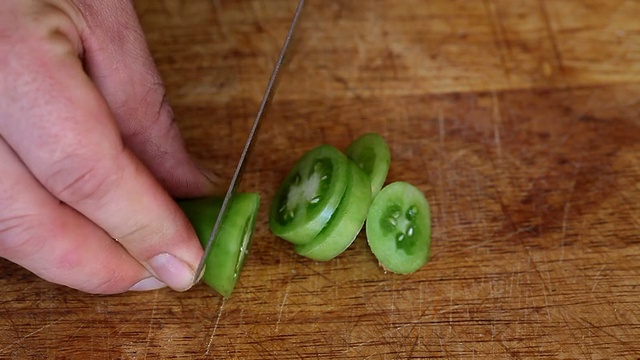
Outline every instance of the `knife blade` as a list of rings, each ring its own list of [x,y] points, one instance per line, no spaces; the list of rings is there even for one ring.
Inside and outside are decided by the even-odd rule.
[[[200,281],[205,271],[206,261],[226,213],[231,198],[242,176],[245,166],[247,158],[253,147],[254,141],[258,132],[262,117],[273,96],[277,83],[279,72],[284,63],[289,45],[293,37],[295,28],[302,12],[305,0],[299,0],[299,1],[277,60],[275,64],[268,82],[261,102],[253,122],[252,126],[230,183],[225,195],[224,199],[210,235],[204,248],[204,254],[199,263],[195,273],[197,275],[195,283]]]

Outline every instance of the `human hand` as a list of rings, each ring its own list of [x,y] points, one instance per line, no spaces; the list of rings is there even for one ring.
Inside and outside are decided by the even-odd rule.
[[[131,2],[126,0],[3,0],[0,6],[0,175],[0,256],[20,265],[46,280],[91,293],[111,294],[134,290],[148,290],[166,286],[181,291],[191,287],[202,249],[192,228],[172,197],[202,196],[214,192],[214,183],[189,160],[169,105],[164,101],[164,89],[148,50]]]

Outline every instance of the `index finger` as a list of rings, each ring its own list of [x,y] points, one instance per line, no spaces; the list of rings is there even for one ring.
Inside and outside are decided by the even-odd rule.
[[[188,197],[208,195],[219,190],[219,179],[198,166],[189,157],[179,129],[174,120],[172,109],[166,99],[164,86],[147,46],[146,40],[131,1],[113,0],[92,0],[83,2],[81,9],[86,23],[86,31],[80,31],[85,50],[83,57],[85,69],[108,104],[120,129],[125,144],[150,170],[172,195],[179,197]],[[111,16],[104,16],[107,8]]]

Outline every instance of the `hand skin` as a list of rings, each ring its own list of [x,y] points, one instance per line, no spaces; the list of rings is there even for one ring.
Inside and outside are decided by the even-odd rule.
[[[0,175],[0,256],[24,267],[45,280],[90,293],[111,294],[135,290],[150,290],[167,286],[180,292],[193,286],[195,269],[202,254],[202,249],[191,226],[172,198],[203,196],[215,191],[214,178],[204,175],[189,158],[165,96],[163,85],[148,50],[131,1],[121,0],[2,0],[0,7]]]

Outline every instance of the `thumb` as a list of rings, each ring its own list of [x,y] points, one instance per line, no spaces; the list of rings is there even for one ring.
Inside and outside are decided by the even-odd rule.
[[[178,127],[174,121],[173,113],[170,106],[166,100],[164,86],[149,51],[141,28],[131,1],[121,0],[77,0],[80,9],[84,16],[87,29],[81,32],[85,51],[84,58],[86,70],[102,94],[111,109],[119,127],[125,144],[150,170],[174,197],[186,197],[201,196],[219,192],[221,183],[213,173],[196,165],[189,157]]]

